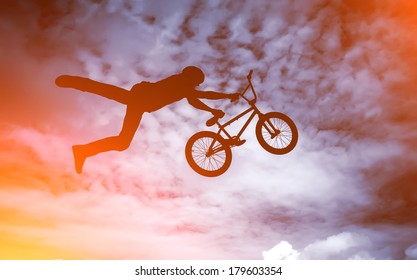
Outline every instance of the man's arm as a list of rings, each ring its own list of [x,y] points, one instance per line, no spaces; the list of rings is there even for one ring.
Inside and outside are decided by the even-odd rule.
[[[201,98],[213,100],[222,99],[229,99],[232,101],[234,101],[238,99],[239,97],[239,93],[235,93],[229,94],[212,91],[201,91],[195,90],[195,97],[197,98]]]
[[[221,116],[221,118],[224,114],[225,113],[221,110],[214,109],[208,106],[201,101],[197,98],[187,98],[189,104],[198,109],[210,112],[214,115]]]

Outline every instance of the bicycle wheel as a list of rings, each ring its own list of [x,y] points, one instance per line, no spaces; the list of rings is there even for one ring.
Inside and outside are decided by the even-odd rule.
[[[271,112],[262,116],[257,123],[256,128],[256,136],[260,144],[264,149],[273,154],[285,154],[293,150],[297,143],[298,139],[298,132],[295,124],[289,117],[282,113],[276,112]]]
[[[225,142],[224,138],[214,132],[206,131],[202,131],[193,135],[188,141],[185,148],[185,154],[188,163],[192,169],[201,175],[209,177],[214,177],[223,174],[230,166],[232,158],[231,148]]]

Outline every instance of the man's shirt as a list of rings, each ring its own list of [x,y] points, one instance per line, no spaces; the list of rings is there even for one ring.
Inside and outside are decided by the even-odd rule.
[[[194,87],[187,81],[183,75],[176,74],[155,83],[147,82],[142,82],[134,85],[131,89],[131,102],[135,103],[145,111],[148,112],[153,112],[163,107],[178,101],[184,98],[187,98],[195,96],[196,91]]]

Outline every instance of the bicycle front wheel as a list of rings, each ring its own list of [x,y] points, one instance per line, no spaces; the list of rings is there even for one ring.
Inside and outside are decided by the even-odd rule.
[[[276,112],[271,112],[262,116],[259,120],[256,126],[256,136],[260,144],[264,149],[273,154],[284,154],[288,153],[293,150],[297,143],[298,139],[298,132],[295,124],[289,117],[282,113]]]
[[[201,175],[209,177],[214,177],[223,174],[230,166],[232,158],[231,148],[221,136],[213,132],[207,131],[202,131],[193,135],[188,141],[185,148],[185,154],[188,163],[192,169]]]

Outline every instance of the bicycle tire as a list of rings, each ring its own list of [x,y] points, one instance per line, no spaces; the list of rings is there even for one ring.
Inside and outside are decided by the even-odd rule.
[[[258,141],[263,148],[267,151],[271,153],[280,155],[288,153],[294,149],[297,143],[298,139],[298,131],[296,126],[294,122],[286,115],[282,113],[276,112],[270,112],[263,115],[258,121],[256,127],[256,136]],[[275,132],[278,131],[279,133],[275,136],[271,134],[271,127]]]
[[[202,131],[191,136],[186,145],[185,150],[186,159],[188,163],[193,170],[201,175],[208,177],[215,177],[220,175],[227,171],[230,166],[232,159],[232,155],[230,146],[226,144],[225,139],[216,133],[209,131]],[[207,154],[213,142],[215,152],[209,156]]]

